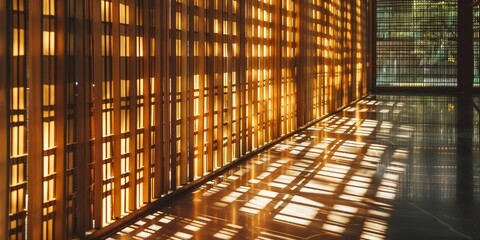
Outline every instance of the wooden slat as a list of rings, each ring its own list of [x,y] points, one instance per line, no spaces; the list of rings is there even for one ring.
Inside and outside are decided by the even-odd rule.
[[[356,44],[357,40],[357,25],[356,21],[357,15],[357,2],[356,0],[352,2],[351,12],[351,16],[352,20],[351,23],[352,33],[351,35],[352,37],[351,41],[352,45],[351,50],[352,78],[352,84],[350,90],[350,100],[353,100],[357,98],[362,97],[357,95],[356,89],[358,84],[359,84],[357,79],[357,48]]]
[[[264,51],[264,46],[267,46],[269,44],[266,40],[265,32],[262,29],[269,28],[268,21],[268,16],[264,14],[257,14],[256,19],[257,23],[257,30],[260,28],[260,31],[256,31],[257,32],[256,39],[255,43],[257,51],[258,63],[255,69],[256,69],[257,73],[256,86],[255,91],[257,95],[256,100],[257,98],[256,111],[258,124],[256,124],[258,131],[254,131],[257,135],[257,143],[256,147],[262,146],[265,141],[265,137],[266,129],[268,129],[268,118],[265,117],[265,113],[264,106],[267,102],[268,96],[264,96],[264,88],[268,86],[268,76],[266,76],[264,71],[269,69],[268,62],[267,60],[269,56]],[[255,1],[257,9],[264,10],[268,13],[270,12],[266,4],[262,1],[258,0]]]
[[[153,198],[159,198],[164,191],[164,188],[162,180],[163,170],[163,129],[162,125],[163,119],[163,100],[162,96],[163,92],[163,78],[162,74],[163,72],[162,61],[163,53],[162,49],[164,40],[162,39],[163,35],[162,34],[163,25],[162,17],[163,15],[161,11],[163,10],[162,1],[154,1],[153,7],[154,9],[154,14],[153,16],[155,28],[154,40],[155,44],[154,55],[154,63],[156,67],[153,67],[154,77],[155,81],[154,85],[155,103],[153,107],[155,116],[155,120],[154,124],[155,130],[154,138],[155,144],[155,155],[153,159],[154,163],[154,185]]]
[[[181,112],[180,127],[181,125],[180,137],[181,141],[180,146],[180,154],[180,182],[177,184],[185,185],[187,182],[187,176],[189,159],[187,147],[189,140],[193,137],[188,130],[188,117],[187,113],[188,107],[188,87],[189,83],[188,78],[188,65],[187,46],[188,22],[188,18],[187,14],[188,4],[186,0],[181,6],[181,40],[180,38],[181,46],[181,56],[176,57],[181,59],[181,65],[179,66],[181,69],[179,73],[177,73],[177,77],[180,77],[181,91],[181,98],[180,102],[181,106]]]
[[[128,35],[130,40],[129,43],[130,44],[129,49],[130,50],[128,62],[128,77],[130,82],[129,89],[130,104],[129,107],[130,114],[129,139],[129,167],[130,171],[129,176],[129,203],[128,210],[135,210],[138,203],[136,197],[138,189],[137,188],[137,162],[138,160],[136,156],[137,141],[137,53],[136,38],[137,36],[136,31],[137,27],[136,16],[137,18],[136,9],[136,0],[128,0],[127,4],[129,7],[129,26]]]
[[[208,0],[209,2],[208,6],[210,7],[207,11],[207,19],[208,29],[210,30],[207,44],[209,49],[207,59],[207,73],[208,77],[207,81],[208,87],[208,112],[207,125],[208,129],[207,138],[207,158],[206,171],[208,172],[212,171],[214,167],[213,159],[214,149],[213,151],[214,143],[214,94],[214,80],[215,76],[213,63],[214,63],[213,57],[214,51],[214,39],[213,35],[214,23],[214,12],[213,8],[214,4],[214,0]]]
[[[299,57],[297,58],[298,68],[298,73],[296,77],[297,89],[297,122],[299,127],[305,124],[305,112],[306,110],[305,105],[306,99],[305,101],[305,96],[306,88],[304,83],[308,79],[305,73],[305,69],[306,61],[305,63],[306,54],[305,54],[307,50],[305,50],[306,45],[305,18],[305,7],[299,7]],[[304,0],[300,0],[300,5],[303,5],[307,2]]]
[[[239,112],[242,119],[241,124],[238,124],[242,130],[238,131],[241,137],[241,142],[240,155],[246,154],[248,148],[247,125],[248,120],[247,117],[247,102],[248,98],[247,91],[248,77],[247,72],[247,58],[248,54],[246,50],[248,50],[246,43],[246,39],[247,29],[246,25],[247,23],[247,15],[246,10],[248,1],[238,1],[239,7],[239,16],[238,20],[239,28],[238,26],[240,36],[239,53],[239,86],[238,91],[240,91],[241,101],[239,101],[241,108]]]
[[[84,31],[85,19],[85,12],[84,14],[85,5],[85,1],[76,1],[75,12],[75,66],[76,66],[74,75],[78,84],[78,95],[75,103],[77,115],[79,120],[76,126],[77,128],[78,137],[75,152],[77,163],[78,194],[77,221],[77,233],[80,238],[82,238],[89,225],[89,205],[88,198],[89,194],[88,185],[88,164],[90,161],[90,154],[86,154],[89,148],[89,140],[88,138],[90,130],[89,107],[87,103],[89,102],[88,92],[88,81],[85,72],[85,52],[84,43],[86,36]]]
[[[276,3],[273,16],[274,22],[274,26],[273,33],[274,37],[273,46],[274,50],[273,57],[273,108],[274,127],[273,125],[271,135],[273,139],[277,139],[281,135],[282,131],[282,100],[281,86],[282,84],[282,47],[288,47],[286,46],[282,46],[282,29],[285,29],[285,33],[287,29],[283,27],[282,22],[283,0]],[[285,78],[285,82],[287,81]]]
[[[112,55],[112,70],[113,92],[113,174],[114,178],[113,195],[113,218],[120,218],[122,211],[121,181],[121,162],[122,164],[121,155],[121,90],[120,67],[120,15],[119,0],[113,0],[112,3]]]
[[[170,28],[170,62],[169,66],[170,72],[170,90],[171,88],[170,97],[170,113],[171,117],[170,128],[170,171],[171,179],[169,179],[170,183],[170,189],[174,191],[177,187],[177,148],[176,143],[177,139],[176,122],[177,109],[176,90],[177,86],[176,81],[177,74],[176,53],[177,44],[176,43],[177,39],[176,34],[176,13],[177,5],[176,7],[176,1],[171,3],[170,8],[170,15],[171,19]]]
[[[259,148],[259,138],[261,126],[261,122],[259,120],[259,105],[261,100],[258,95],[259,79],[258,77],[259,73],[259,63],[258,59],[260,56],[258,49],[258,44],[259,33],[258,29],[259,25],[259,16],[255,12],[255,15],[252,13],[252,34],[249,36],[252,36],[251,43],[253,48],[251,60],[252,79],[251,80],[251,101],[253,113],[251,117],[253,118],[251,130],[252,132],[249,134],[253,134],[253,142],[252,149]],[[257,11],[258,7],[258,0],[252,0],[252,11]]]
[[[162,1],[163,5],[162,10],[163,10],[161,26],[162,28],[162,51],[163,49],[162,68],[163,73],[162,75],[163,109],[162,113],[163,117],[163,145],[164,149],[163,154],[163,189],[163,193],[165,193],[169,190],[170,186],[170,180],[169,176],[171,167],[172,167],[170,153],[171,148],[170,127],[169,123],[171,114],[170,107],[170,95],[168,90],[170,85],[169,80],[170,76],[170,60],[169,55],[172,50],[171,42],[169,41],[170,33],[168,23],[172,16],[170,9],[169,2],[167,1]]]
[[[187,146],[185,153],[188,153],[188,182],[194,181],[195,171],[195,159],[199,155],[195,156],[194,150],[195,146],[194,147],[195,133],[194,135],[195,128],[194,121],[195,117],[194,110],[194,93],[195,91],[194,86],[195,64],[196,63],[194,51],[195,34],[194,23],[194,0],[189,0],[187,9],[188,21],[188,27],[187,40],[190,44],[188,51],[188,74],[187,78],[188,100],[188,137],[186,142]]]
[[[206,109],[204,109],[205,101],[205,84],[206,64],[207,58],[205,52],[206,42],[205,38],[206,32],[205,25],[205,8],[204,1],[200,1],[199,4],[198,29],[198,45],[199,43],[198,52],[198,56],[199,92],[198,109],[199,113],[198,126],[198,155],[197,153],[198,161],[198,175],[202,177],[206,169],[204,168],[206,159],[204,158],[205,154],[205,148],[204,125],[204,121]]]
[[[151,36],[151,18],[150,14],[151,10],[150,0],[145,0],[143,6],[143,26],[144,30],[143,43],[144,56],[143,77],[144,85],[143,83],[144,105],[144,114],[143,123],[144,129],[143,140],[144,144],[143,163],[144,167],[143,174],[143,203],[149,203],[151,199],[151,144],[151,76],[150,67],[151,54],[150,50]]]
[[[235,149],[235,158],[237,159],[244,154],[244,143],[245,135],[244,131],[245,127],[245,105],[244,101],[245,97],[244,93],[245,93],[244,87],[245,81],[245,45],[244,47],[245,39],[245,31],[244,20],[245,16],[244,1],[237,1],[236,23],[237,25],[237,50],[238,54],[236,63],[237,67],[237,72],[236,97],[236,101],[237,105],[236,112],[237,120],[236,118],[235,132],[236,136]]]
[[[65,154],[66,140],[66,135],[65,130],[67,126],[66,104],[67,100],[66,91],[67,93],[67,74],[66,70],[68,65],[66,42],[67,44],[67,33],[66,29],[67,17],[67,3],[64,1],[55,1],[55,8],[56,21],[55,32],[55,59],[56,57],[55,67],[55,137],[54,135],[56,150],[55,157],[56,163],[55,196],[56,200],[55,223],[55,231],[54,235],[56,239],[66,239],[66,188],[65,190],[66,182],[66,158]]]
[[[93,199],[94,209],[93,211],[95,223],[94,228],[99,229],[103,227],[103,223],[105,220],[103,214],[104,208],[102,199],[103,189],[103,149],[102,116],[102,43],[102,34],[101,11],[101,1],[96,1],[92,6],[92,28],[93,48],[92,65],[93,81],[95,85],[94,90],[94,139],[95,137],[93,158],[94,162],[94,201]]]
[[[28,81],[29,90],[29,98],[28,117],[30,126],[42,126],[42,127],[34,127],[29,129],[29,141],[38,144],[28,144],[28,190],[29,194],[28,201],[28,221],[27,238],[34,239],[42,235],[42,229],[43,225],[42,221],[43,209],[42,205],[43,199],[43,181],[42,177],[43,173],[43,143],[42,130],[43,128],[42,119],[42,101],[38,100],[42,98],[42,38],[43,40],[41,23],[42,23],[42,1],[28,1],[29,16],[28,14],[29,23],[28,27],[29,31],[29,49],[28,53],[30,62],[36,63],[30,65]]]
[[[8,162],[9,162],[10,136],[9,131],[10,127],[9,114],[9,85],[9,80],[11,76],[10,63],[11,56],[10,43],[11,33],[9,27],[7,27],[11,15],[9,13],[9,1],[5,0],[0,0],[0,34],[0,42],[4,44],[0,44],[0,70],[3,74],[0,78],[0,138],[5,140],[3,145],[0,149],[0,192],[4,194],[5,197],[0,197],[0,238],[5,239],[9,239],[9,212],[8,208],[9,204],[9,190],[10,168]]]
[[[245,7],[246,10],[245,15],[246,32],[245,43],[247,51],[246,54],[246,68],[247,72],[245,86],[247,86],[248,90],[246,94],[246,108],[248,109],[246,117],[246,132],[245,136],[247,144],[246,145],[246,152],[252,151],[253,147],[253,136],[252,132],[253,128],[253,121],[252,123],[253,115],[253,105],[252,101],[254,100],[252,95],[253,91],[253,73],[252,69],[253,55],[252,56],[253,48],[251,40],[254,31],[252,25],[253,25],[252,12],[252,0],[246,0]]]
[[[236,67],[235,59],[233,55],[233,43],[236,42],[232,32],[233,28],[232,9],[232,1],[227,1],[226,6],[224,5],[224,10],[222,10],[222,16],[226,11],[227,19],[223,21],[227,21],[228,29],[228,34],[226,38],[227,49],[225,49],[227,53],[228,58],[226,59],[226,63],[223,64],[224,68],[227,67],[227,84],[226,102],[225,104],[227,109],[224,121],[226,122],[226,127],[225,131],[226,139],[226,159],[224,159],[224,163],[230,162],[234,160],[232,155],[233,125],[233,95],[232,91],[233,79],[233,71],[237,72]],[[221,91],[224,92],[224,90]]]
[[[224,162],[224,155],[223,153],[224,149],[223,138],[224,140],[223,127],[224,122],[223,119],[223,108],[224,110],[223,93],[224,82],[223,79],[223,39],[223,0],[217,0],[218,9],[216,10],[214,15],[217,20],[218,25],[217,27],[219,32],[214,34],[215,43],[218,45],[218,55],[214,56],[214,60],[215,85],[217,89],[215,98],[217,102],[217,138],[216,136],[217,144],[217,157],[216,162],[215,169],[223,166]]]

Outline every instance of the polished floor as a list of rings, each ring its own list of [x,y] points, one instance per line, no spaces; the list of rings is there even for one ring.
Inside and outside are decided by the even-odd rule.
[[[479,115],[473,106],[471,100],[447,96],[406,96],[378,95],[369,97],[333,116],[326,119],[237,167],[166,207],[155,212],[112,235],[110,239],[346,239],[480,239],[480,168]]]

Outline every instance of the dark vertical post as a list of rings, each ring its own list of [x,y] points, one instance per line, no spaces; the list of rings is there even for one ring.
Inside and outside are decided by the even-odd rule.
[[[195,157],[194,149],[195,127],[194,100],[195,96],[195,91],[194,76],[196,72],[195,69],[195,65],[197,62],[194,50],[195,40],[194,4],[194,0],[189,0],[187,9],[188,19],[188,31],[187,35],[188,49],[188,71],[187,75],[188,91],[188,107],[187,105],[188,113],[187,112],[188,120],[188,136],[182,136],[182,138],[187,137],[187,149],[183,150],[185,154],[188,153],[188,170],[187,174],[189,182],[193,181],[195,176],[195,165],[194,161]],[[201,159],[201,146],[198,147],[197,159]],[[183,127],[187,129],[187,126]],[[197,139],[199,136],[197,134]],[[200,128],[198,131],[200,132]]]
[[[473,111],[472,100],[471,96],[465,95],[459,95],[457,106],[457,146],[457,165],[456,198],[458,203],[472,203],[474,198],[473,197],[474,187],[473,168],[473,116],[474,118]]]
[[[471,96],[472,94],[474,69],[474,65],[473,58],[474,60],[473,45],[473,6],[471,1],[461,0],[457,0],[458,8],[458,24],[457,22],[458,30],[457,57],[458,93],[463,94],[466,96]]]
[[[170,61],[169,65],[170,73],[170,115],[170,169],[170,190],[176,190],[177,186],[176,175],[177,177],[177,148],[176,144],[177,140],[177,132],[176,128],[177,122],[177,103],[176,88],[177,74],[176,53],[177,45],[176,43],[177,39],[176,26],[177,22],[176,17],[177,2],[172,0],[170,3],[170,24],[169,28],[170,32]]]
[[[181,21],[180,19],[181,27],[181,42],[180,46],[181,50],[180,55],[181,63],[180,63],[178,75],[180,75],[180,82],[179,82],[181,91],[180,108],[180,140],[180,180],[179,184],[183,185],[187,184],[188,180],[187,178],[189,158],[188,153],[187,144],[191,136],[188,135],[188,117],[187,113],[188,95],[188,65],[187,46],[189,42],[187,38],[188,32],[188,24],[187,7],[188,3],[186,2],[181,4],[181,8],[179,9],[181,13]]]
[[[102,37],[101,6],[101,1],[96,2],[94,1],[92,6],[92,39],[93,37],[92,69],[94,86],[94,104],[93,102],[94,110],[94,151],[93,155],[94,165],[94,196],[93,203],[94,201],[93,214],[95,222],[94,228],[99,229],[103,226],[103,210],[104,210],[102,198],[103,191],[103,170],[102,172],[103,164],[103,141],[102,118],[102,65]]]
[[[55,193],[56,200],[55,231],[55,239],[66,239],[66,194],[65,187],[66,165],[65,148],[66,144],[65,131],[67,125],[66,114],[66,88],[67,76],[66,72],[67,66],[67,50],[66,45],[68,36],[66,31],[67,23],[67,1],[55,1],[55,8],[56,18],[55,27],[56,27],[55,34],[55,76],[55,131],[56,157],[56,170]]]
[[[82,238],[87,230],[88,222],[89,205],[88,200],[88,188],[87,179],[88,173],[89,154],[87,154],[87,150],[89,147],[89,142],[88,138],[90,130],[89,125],[90,120],[88,116],[88,103],[86,103],[91,98],[88,97],[88,83],[85,72],[85,52],[84,43],[86,36],[84,31],[85,15],[84,16],[85,2],[83,1],[76,1],[75,12],[76,10],[75,23],[75,71],[76,83],[78,83],[78,95],[75,101],[78,119],[79,119],[77,127],[78,132],[76,154],[76,162],[78,181],[77,231],[79,237]]]
[[[214,0],[208,0],[209,9],[206,11],[208,16],[206,21],[208,25],[207,29],[209,30],[208,37],[208,55],[207,59],[208,91],[208,102],[207,106],[208,110],[207,127],[208,125],[207,144],[207,158],[206,171],[208,172],[214,170],[214,156],[213,158],[214,150],[214,120],[214,112],[213,110],[215,106],[214,103],[214,87],[215,89],[214,80],[215,77],[213,61],[214,62],[213,50],[214,48],[214,13]]]
[[[272,139],[276,139],[281,136],[282,132],[282,120],[281,101],[282,96],[281,91],[282,81],[282,31],[283,27],[282,22],[282,1],[277,1],[275,7],[274,16],[274,33],[275,31],[274,40],[274,47],[275,51],[273,54],[274,59],[273,72],[273,78],[274,92],[273,90],[274,97],[273,110],[275,114],[274,121],[274,126],[272,126],[273,132]]]
[[[162,92],[163,76],[162,53],[163,43],[162,34],[163,24],[161,11],[163,10],[161,1],[154,1],[153,6],[155,12],[153,17],[155,29],[154,38],[155,45],[154,52],[154,65],[153,69],[154,73],[154,88],[155,102],[153,114],[155,114],[154,121],[155,131],[154,135],[155,149],[154,163],[154,190],[152,194],[152,198],[158,198],[162,195],[163,191],[162,177],[163,173],[163,165],[162,161],[163,157],[163,139],[162,137],[163,133],[162,122],[163,118],[162,107],[163,103]]]
[[[0,239],[9,239],[9,229],[8,220],[9,212],[8,208],[9,204],[8,200],[10,195],[8,192],[9,188],[9,166],[8,166],[10,142],[9,133],[9,83],[10,75],[9,56],[12,51],[9,51],[10,41],[10,33],[7,26],[9,22],[9,15],[8,0],[0,0],[0,34],[0,42],[3,44],[0,44],[0,71],[2,74],[0,77],[0,139],[6,140],[0,150],[0,193],[3,193],[0,199]]]
[[[297,102],[297,127],[301,126],[305,124],[305,110],[306,112],[305,105],[306,100],[305,97],[305,89],[306,91],[305,85],[306,79],[305,68],[306,60],[305,62],[306,57],[305,52],[306,43],[305,39],[306,35],[305,30],[305,15],[307,10],[305,4],[306,1],[300,0],[298,5],[303,7],[298,7],[299,13],[299,30],[298,28],[299,36],[299,44],[298,48],[299,53],[296,60],[297,66],[296,82],[297,86],[296,98]]]
[[[28,220],[27,239],[35,239],[42,236],[42,230],[43,224],[42,220],[43,204],[43,181],[42,177],[43,173],[43,140],[42,133],[43,128],[37,126],[43,126],[42,121],[42,57],[42,29],[41,25],[42,21],[42,1],[29,1],[28,8],[29,6],[29,21],[28,28],[29,32],[28,47],[28,55],[30,63],[35,63],[30,65],[28,80],[28,85],[29,89],[28,96],[28,118],[29,142],[34,144],[28,144],[28,184]]]
[[[358,62],[357,55],[357,28],[358,28],[357,24],[361,24],[361,22],[357,22],[357,11],[356,11],[358,6],[356,1],[352,1],[351,8],[351,47],[350,51],[351,55],[350,63],[351,63],[352,84],[349,89],[349,97],[348,102],[350,102],[362,97],[361,94],[357,96],[357,91],[356,91],[358,83],[357,82],[358,77],[357,74],[357,66]]]

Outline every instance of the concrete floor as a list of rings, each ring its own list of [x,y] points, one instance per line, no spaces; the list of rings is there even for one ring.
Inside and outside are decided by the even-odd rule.
[[[480,239],[480,167],[479,116],[469,100],[446,96],[403,96],[379,95],[370,97],[276,145],[267,151],[244,163],[175,202],[149,215],[110,237],[112,239],[349,239]]]

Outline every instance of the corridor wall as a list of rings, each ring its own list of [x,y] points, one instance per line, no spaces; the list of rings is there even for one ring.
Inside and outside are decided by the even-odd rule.
[[[338,0],[181,0],[171,1],[137,0],[38,0],[0,0],[0,140],[0,193],[0,239],[71,239],[102,228],[202,178],[249,153],[367,94],[369,0],[342,1]]]

